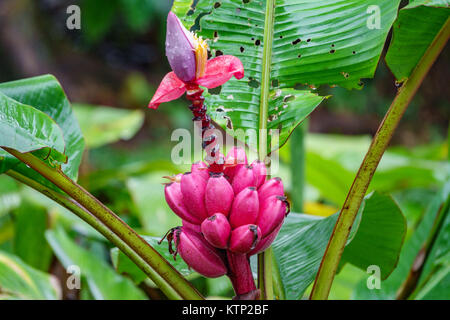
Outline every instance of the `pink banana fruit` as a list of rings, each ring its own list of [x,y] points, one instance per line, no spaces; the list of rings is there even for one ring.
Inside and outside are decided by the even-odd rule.
[[[231,231],[231,227],[226,216],[220,213],[216,213],[203,221],[201,225],[201,231],[205,239],[212,245],[217,248],[222,249],[226,249],[228,246],[228,242],[230,237]]]
[[[278,225],[282,223],[288,211],[289,205],[286,198],[287,197],[275,195],[268,198],[261,204],[259,213],[258,218],[256,224],[260,227],[263,237],[272,232]]]
[[[200,219],[200,224],[207,216],[207,214],[204,202],[205,192],[207,182],[201,175],[197,174],[193,174],[189,172],[184,174],[181,178],[180,186],[183,197],[183,202],[190,214]]]
[[[197,216],[190,213],[187,208],[184,204],[180,183],[176,182],[173,182],[165,185],[165,198],[167,203],[174,213],[178,215],[182,219],[194,224],[200,224],[202,221],[201,217],[197,217]]]
[[[233,189],[227,179],[222,174],[212,174],[207,183],[205,193],[205,205],[208,216],[210,216],[216,213],[221,213],[228,216],[234,197],[234,193]]]
[[[234,229],[231,233],[230,241],[229,250],[235,253],[239,253],[244,254],[249,252],[254,249],[261,238],[261,231],[259,227],[252,224],[247,224],[249,225],[244,225]]]
[[[251,166],[242,166],[238,168],[237,168],[231,185],[232,185],[235,194],[239,193],[243,190],[248,187],[256,187],[256,179]]]
[[[227,274],[227,268],[218,250],[213,247],[199,234],[189,229],[182,228],[179,230],[175,231],[175,241],[178,252],[184,261],[193,269],[206,277],[214,278]]]
[[[233,229],[240,226],[247,224],[252,224],[256,222],[258,216],[259,210],[259,206],[258,193],[255,187],[248,187],[243,190],[235,197],[233,202],[229,219],[231,225]]]

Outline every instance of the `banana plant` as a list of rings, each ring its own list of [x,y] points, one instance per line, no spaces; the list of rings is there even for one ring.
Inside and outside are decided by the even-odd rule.
[[[310,283],[314,281],[311,299],[326,299],[341,260],[360,266],[361,243],[367,243],[372,235],[366,230],[377,225],[365,222],[378,213],[391,212],[397,219],[381,219],[392,228],[391,250],[386,252],[375,246],[376,257],[386,268],[385,278],[394,269],[404,238],[404,219],[392,199],[375,194],[366,196],[367,188],[394,131],[409,103],[450,36],[448,1],[412,1],[398,13],[400,0],[380,0],[375,6],[370,0],[321,0],[221,0],[175,0],[172,10],[183,22],[185,27],[206,39],[212,57],[231,56],[241,60],[243,73],[239,65],[231,80],[222,83],[218,90],[205,93],[206,114],[232,136],[237,129],[258,131],[257,135],[244,136],[243,141],[258,153],[260,160],[284,145],[294,130],[326,98],[314,93],[320,85],[341,86],[348,89],[363,89],[362,79],[373,77],[389,32],[394,24],[394,35],[387,54],[387,62],[401,86],[370,147],[340,212],[326,219],[318,220],[298,214],[290,214],[273,245],[258,255],[258,286],[263,299],[284,298],[299,298]],[[89,224],[110,241],[171,299],[204,299],[197,289],[166,259],[147,241],[140,236],[115,214],[76,182],[84,144],[80,130],[61,85],[52,75],[0,84],[0,171],[29,186],[63,206]],[[434,17],[431,23],[420,19],[421,14],[430,14]],[[194,91],[190,100],[196,103],[201,95],[201,91]],[[271,136],[277,129],[279,133],[278,143],[273,143]],[[385,235],[377,234],[378,243],[384,243]],[[300,241],[306,245],[302,248],[296,246]],[[412,52],[405,60],[404,51]]]

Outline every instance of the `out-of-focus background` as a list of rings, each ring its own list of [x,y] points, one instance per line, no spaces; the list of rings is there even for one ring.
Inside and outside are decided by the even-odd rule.
[[[142,234],[160,237],[170,228],[180,223],[164,202],[162,176],[186,171],[186,167],[175,166],[170,159],[171,148],[178,142],[169,141],[172,131],[177,128],[192,129],[191,114],[184,99],[162,105],[157,111],[148,109],[147,105],[160,81],[169,68],[164,52],[165,22],[172,0],[0,0],[0,82],[8,81],[50,73],[58,78],[72,103],[87,145],[78,181]],[[328,215],[337,211],[344,199],[373,135],[395,95],[397,86],[382,57],[373,80],[364,79],[364,89],[359,91],[336,88],[319,88],[319,94],[332,95],[309,118],[309,134],[306,139],[306,174],[307,184],[304,211],[309,214]],[[448,168],[448,126],[450,117],[448,76],[450,52],[447,47],[434,65],[404,117],[372,183],[371,189],[392,194],[405,215],[411,228],[418,223],[434,193],[444,182]],[[15,253],[34,268],[50,272],[63,282],[68,275],[43,237],[43,231],[61,223],[72,240],[98,259],[110,262],[109,245],[78,220],[55,205],[51,205],[35,193],[2,175],[0,179],[0,249]],[[346,267],[338,277],[331,298],[350,299],[353,286],[365,273],[353,267]],[[207,296],[231,296],[231,288],[226,278],[207,279],[195,276],[193,280]],[[42,211],[43,224],[41,234],[26,234],[26,221],[16,222],[22,210]],[[81,9],[81,30],[67,30],[67,6],[77,4]],[[288,144],[281,151],[281,175],[290,189],[289,150],[292,146]],[[62,285],[62,297],[69,299],[98,297],[88,290],[70,290]],[[158,298],[160,293],[149,282],[141,282],[138,287],[149,297]],[[22,242],[24,235],[35,242],[39,257],[29,253]]]

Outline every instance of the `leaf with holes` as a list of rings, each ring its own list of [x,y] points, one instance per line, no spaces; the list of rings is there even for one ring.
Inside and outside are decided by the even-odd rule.
[[[232,79],[222,87],[219,94],[206,95],[208,108],[214,120],[226,128],[251,130],[266,129],[280,129],[279,145],[283,145],[296,126],[307,117],[324,98],[316,95],[310,91],[308,87],[314,88],[320,85],[338,85],[349,89],[362,87],[360,78],[369,78],[373,76],[387,35],[396,17],[399,0],[380,0],[375,6],[371,0],[325,0],[321,1],[311,0],[223,0],[219,1],[203,0],[175,0],[172,10],[182,19],[185,25],[209,40],[212,55],[230,54],[239,57],[244,64],[245,76],[242,80]],[[258,144],[257,135],[246,135],[245,142],[255,149]]]

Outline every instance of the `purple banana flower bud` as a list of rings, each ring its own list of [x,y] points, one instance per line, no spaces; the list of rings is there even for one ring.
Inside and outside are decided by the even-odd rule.
[[[283,184],[281,179],[277,177],[267,180],[258,190],[258,191],[260,202],[262,202],[269,197],[275,195],[283,196],[284,194],[284,189]]]
[[[199,234],[189,229],[182,228],[179,230],[175,231],[175,241],[178,252],[184,261],[193,269],[206,277],[214,278],[227,274],[227,269],[223,260],[218,250],[213,247]]]
[[[248,187],[256,187],[256,180],[251,166],[240,166],[235,172],[235,174],[232,182],[232,186],[235,194],[239,193],[243,190]]]
[[[205,194],[205,204],[208,216],[210,216],[216,213],[221,213],[228,216],[234,197],[234,193],[233,189],[227,179],[223,176],[223,172],[219,174],[212,174],[207,183]]]
[[[277,236],[282,226],[281,222],[271,233],[261,239],[258,243],[255,248],[248,253],[247,256],[251,256],[259,253],[264,251],[265,250],[270,247],[270,246]]]
[[[233,229],[243,225],[255,223],[258,216],[259,210],[259,206],[258,193],[255,187],[248,187],[240,192],[235,198],[233,202],[231,211],[229,219],[231,225]]]
[[[184,82],[188,82],[194,79],[196,75],[196,65],[195,44],[195,40],[192,34],[186,29],[178,18],[174,13],[170,12],[167,19],[166,48],[166,55],[172,69],[178,78]]]
[[[193,174],[197,174],[201,176],[205,179],[209,179],[209,173],[208,166],[203,161],[200,161],[193,163],[191,167],[191,173]]]
[[[255,160],[251,165],[253,169],[253,171],[256,181],[256,187],[258,188],[264,183],[266,179],[267,171],[266,167],[263,161]]]
[[[194,224],[199,224],[203,221],[200,218],[190,213],[187,208],[184,204],[183,197],[181,190],[180,182],[173,182],[165,185],[165,198],[167,203],[174,213],[178,215],[182,219]]]
[[[232,231],[230,239],[230,243],[229,250],[233,252],[242,254],[250,252],[251,250],[255,248],[258,242],[261,238],[261,231],[259,227],[252,224],[247,224],[249,225],[244,225],[237,228]]]
[[[200,175],[196,174],[192,174],[189,172],[182,175],[180,184],[183,197],[183,202],[186,207],[191,215],[197,217],[202,222],[207,216],[206,209],[204,204],[204,200],[205,192],[207,181]]]
[[[242,148],[237,147],[233,147],[228,153],[225,159],[225,164],[226,166],[224,170],[225,175],[232,179],[233,178],[235,174],[237,169],[243,166],[247,165],[247,157],[244,149]]]
[[[220,213],[217,213],[204,220],[201,225],[201,231],[205,239],[212,245],[217,248],[222,249],[226,249],[228,246],[228,242],[231,232],[231,227],[226,216]]]
[[[270,233],[283,222],[284,218],[288,212],[289,204],[287,201],[286,197],[282,196],[275,195],[268,198],[261,204],[259,213],[257,221],[257,225],[260,227],[263,238]]]

